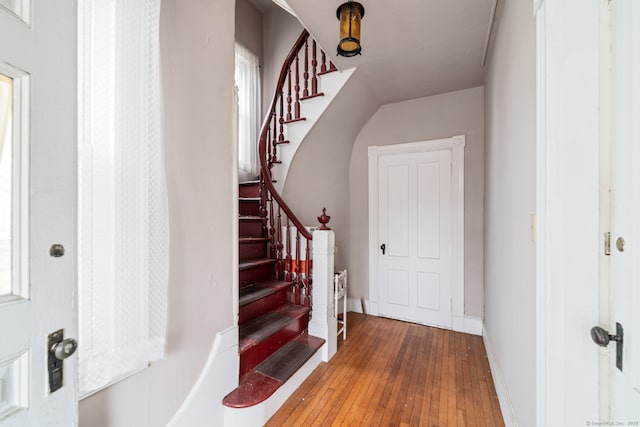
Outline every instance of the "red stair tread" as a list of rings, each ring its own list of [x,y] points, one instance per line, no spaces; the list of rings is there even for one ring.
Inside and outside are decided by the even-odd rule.
[[[243,408],[256,405],[264,401],[276,392],[279,387],[302,367],[324,343],[323,339],[304,334],[291,341],[259,365],[255,371],[245,376],[241,381],[238,387],[226,396],[222,402],[226,407]]]
[[[223,400],[223,404],[228,407],[239,408],[254,406],[264,401],[274,393],[282,384],[281,382],[258,372],[254,372],[244,378],[238,387],[226,396]]]
[[[295,319],[299,318],[309,312],[311,308],[292,304],[288,304],[280,308],[268,313],[240,327],[239,334],[239,351],[241,354],[257,344],[266,340],[283,329]]]
[[[264,258],[260,259],[257,259],[239,262],[239,271],[243,271],[262,266],[266,265],[275,264],[277,261],[277,259],[269,258]]]
[[[279,291],[290,287],[293,282],[272,280],[252,286],[241,289],[240,294],[239,306],[241,307],[256,301]]]

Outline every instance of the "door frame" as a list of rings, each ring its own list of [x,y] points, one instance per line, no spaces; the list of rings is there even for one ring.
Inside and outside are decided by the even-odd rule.
[[[387,155],[450,150],[452,162],[452,251],[451,264],[452,330],[463,332],[471,332],[475,330],[472,325],[465,325],[464,310],[464,148],[466,144],[465,135],[457,135],[450,138],[368,147],[369,243],[369,314],[379,316],[379,290],[378,271],[379,217],[378,213],[379,199],[378,177],[380,157]]]
[[[602,356],[598,346],[591,342],[589,330],[602,321],[600,277],[603,267],[603,240],[601,232],[601,196],[607,192],[601,189],[602,136],[607,132],[606,104],[606,72],[602,69],[601,54],[603,39],[603,12],[608,0],[589,1],[577,0],[532,0],[536,23],[536,158],[536,217],[536,425],[574,425],[608,419],[599,406],[599,360]]]

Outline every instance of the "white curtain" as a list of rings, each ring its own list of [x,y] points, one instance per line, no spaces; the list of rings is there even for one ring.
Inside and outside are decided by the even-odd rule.
[[[235,50],[235,80],[238,90],[239,103],[238,130],[239,145],[238,149],[239,171],[255,176],[258,174],[258,162],[257,147],[260,123],[260,90],[259,61],[257,56],[241,45],[236,43]]]
[[[79,142],[79,312],[80,316],[79,357],[80,396],[88,395],[146,367],[164,355],[167,302],[168,256],[168,214],[162,150],[159,63],[159,24],[160,0],[81,0],[79,6],[79,71],[80,93]]]

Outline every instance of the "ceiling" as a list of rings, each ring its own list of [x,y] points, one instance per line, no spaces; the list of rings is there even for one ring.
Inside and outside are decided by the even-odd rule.
[[[496,0],[406,0],[400,1],[378,0],[360,0],[366,10],[362,23],[362,55],[351,58],[336,57],[335,51],[338,40],[338,22],[335,11],[343,0],[326,1],[286,0],[303,24],[332,57],[339,69],[358,67],[357,75],[379,103],[383,104],[478,86],[483,83],[484,69],[481,65]]]

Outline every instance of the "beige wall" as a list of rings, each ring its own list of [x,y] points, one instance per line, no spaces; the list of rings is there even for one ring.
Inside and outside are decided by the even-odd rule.
[[[249,0],[236,0],[235,11],[235,40],[258,56],[260,65],[263,63],[263,19],[262,12],[255,7]]]
[[[524,427],[536,425],[535,413],[536,399],[535,374],[536,370],[535,279],[535,243],[530,240],[530,215],[535,212],[536,168],[535,133],[536,114],[535,71],[535,22],[530,2],[506,2],[489,61],[485,90],[486,133],[485,252],[485,327],[494,347],[495,355],[509,393],[519,425]]]
[[[350,161],[350,214],[349,287],[350,297],[368,299],[368,147],[445,138],[457,135],[466,135],[465,161],[465,315],[483,317],[483,182],[484,170],[483,87],[469,89],[395,103],[383,105],[367,123],[356,138]]]
[[[284,61],[303,28],[297,19],[279,7],[270,7],[263,15],[263,55],[264,59],[263,68],[262,102],[264,111],[266,112],[272,100],[274,93],[276,84]]]
[[[141,372],[80,402],[80,425],[89,427],[112,426],[132,426],[141,427],[166,425],[190,390],[204,365],[216,333],[232,326],[235,322],[233,314],[233,272],[235,268],[231,249],[237,237],[233,235],[234,214],[233,185],[232,109],[234,49],[234,1],[162,0],[160,37],[164,99],[164,133],[170,209],[170,259],[168,345],[166,358]]]

